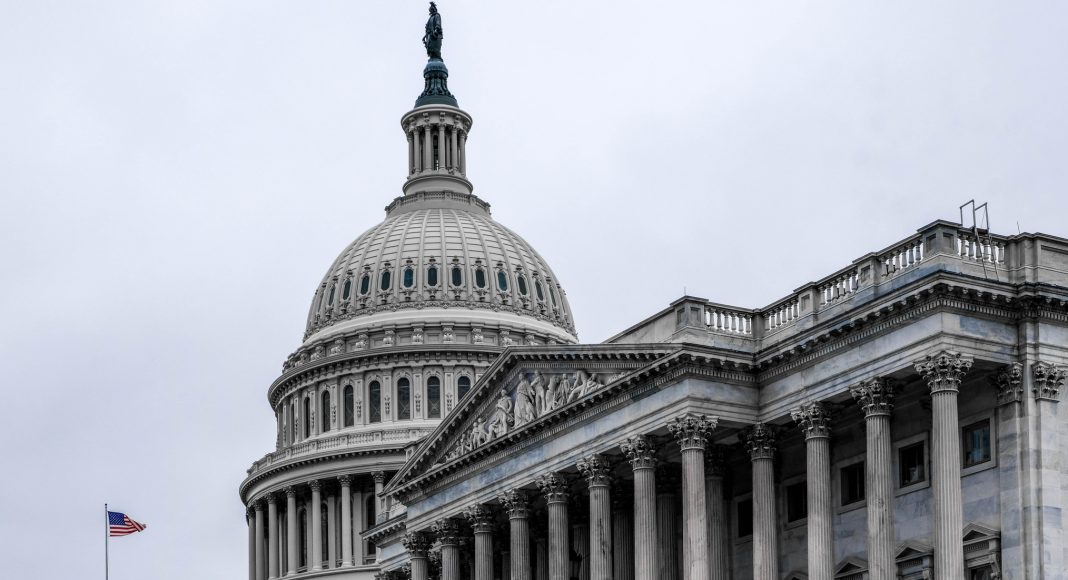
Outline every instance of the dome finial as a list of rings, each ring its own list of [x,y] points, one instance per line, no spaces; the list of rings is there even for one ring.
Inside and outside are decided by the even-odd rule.
[[[438,11],[435,2],[430,2],[429,9],[429,17],[426,23],[423,43],[427,51],[429,61],[424,70],[425,88],[415,103],[416,107],[429,104],[443,104],[453,106],[458,106],[456,99],[449,91],[447,85],[448,71],[442,59],[441,50],[443,32],[441,16]]]

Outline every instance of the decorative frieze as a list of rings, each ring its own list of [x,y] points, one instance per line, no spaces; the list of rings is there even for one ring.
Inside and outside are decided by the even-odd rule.
[[[570,493],[569,488],[569,484],[565,478],[557,473],[553,472],[541,476],[534,481],[548,502],[567,502]]]
[[[850,387],[850,391],[854,399],[861,408],[867,417],[879,415],[890,415],[894,407],[895,391],[893,383],[888,379],[881,377],[874,377]]]
[[[1031,364],[1032,376],[1032,391],[1036,400],[1047,400],[1055,402],[1059,401],[1059,394],[1066,377],[1068,377],[1068,370],[1062,367],[1048,363],[1039,361]]]
[[[624,440],[620,445],[621,449],[631,463],[633,469],[654,469],[657,463],[655,446],[649,440],[645,435],[635,435]]]
[[[996,401],[998,405],[1005,405],[1022,402],[1023,394],[1023,365],[1020,363],[1011,363],[1001,367],[989,377],[990,382],[994,387],[996,391]]]
[[[745,446],[752,460],[769,459],[773,459],[776,449],[776,434],[772,426],[762,423],[757,423],[742,432],[742,436],[745,442]]]
[[[929,355],[914,365],[916,370],[928,385],[932,394],[944,391],[950,391],[957,392],[964,376],[970,369],[973,363],[973,358],[954,351],[945,350],[933,355]]]
[[[824,405],[818,402],[813,402],[791,410],[791,417],[804,434],[806,439],[819,437],[824,438],[829,437],[831,432],[830,417]]]
[[[608,460],[602,455],[598,454],[594,454],[580,460],[577,464],[578,469],[583,476],[588,481],[590,486],[608,486],[611,482],[611,469]]]
[[[683,451],[690,449],[704,449],[707,443],[708,438],[718,423],[718,418],[691,413],[687,413],[668,422],[667,426],[668,430],[676,439]]]

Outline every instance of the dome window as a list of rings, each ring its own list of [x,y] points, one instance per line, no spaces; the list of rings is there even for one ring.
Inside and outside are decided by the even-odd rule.
[[[528,295],[528,289],[526,279],[524,275],[520,273],[517,276],[517,287],[520,294],[524,296]]]
[[[462,399],[469,391],[471,387],[471,378],[464,376],[458,377],[457,386],[457,398],[458,400]]]
[[[370,423],[376,423],[381,422],[381,384],[377,381],[372,381],[368,387],[369,402],[368,415],[368,419]]]
[[[344,406],[343,427],[350,427],[354,425],[354,420],[355,416],[354,411],[354,390],[351,384],[344,388],[343,394],[344,402]]]
[[[483,268],[479,267],[475,269],[475,283],[478,288],[485,288],[487,283],[485,271]]]
[[[441,418],[441,379],[435,376],[430,376],[427,381],[427,418]]]
[[[329,391],[324,391],[321,396],[320,420],[321,430],[322,432],[326,432],[330,430],[330,395]]]
[[[403,273],[402,283],[405,288],[412,288],[414,285],[414,269],[410,267],[406,267]]]
[[[383,291],[388,291],[391,287],[391,271],[386,270],[382,272],[381,278],[380,289]]]
[[[411,389],[409,379],[405,378],[400,378],[397,382],[397,420],[411,420]]]
[[[508,281],[506,272],[500,269],[497,273],[497,282],[499,290],[503,292],[508,292]]]
[[[553,307],[557,307],[557,299],[556,292],[554,287],[550,286],[550,297]]]
[[[544,301],[544,294],[542,286],[539,280],[535,280],[535,290],[538,301]]]
[[[332,306],[334,302],[335,297],[336,285],[331,285],[327,304],[328,306]]]
[[[431,265],[427,268],[426,281],[427,286],[434,287],[438,286],[438,269],[436,265]]]
[[[309,438],[311,435],[311,399],[307,397],[302,398],[302,414],[303,434],[303,438]]]
[[[369,273],[364,273],[361,278],[360,287],[360,295],[366,295],[369,293],[370,285],[370,277]]]
[[[461,286],[463,282],[462,269],[458,266],[453,266],[451,270],[451,284],[454,286]]]
[[[350,296],[351,296],[352,282],[351,278],[347,278],[343,286],[342,295],[342,300],[345,301],[349,300]]]

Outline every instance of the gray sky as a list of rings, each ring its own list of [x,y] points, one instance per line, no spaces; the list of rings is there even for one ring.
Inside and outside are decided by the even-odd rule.
[[[0,537],[6,578],[64,579],[103,576],[103,502],[149,524],[147,532],[112,541],[112,579],[246,578],[247,535],[236,488],[249,464],[273,448],[275,423],[264,396],[287,354],[298,346],[313,289],[339,250],[378,221],[405,178],[406,143],[398,122],[422,89],[424,1],[14,1],[0,2],[0,249],[0,361],[7,409],[5,467],[0,483]],[[441,0],[450,88],[475,119],[468,150],[470,177],[498,220],[521,234],[549,261],[568,291],[582,340],[598,342],[689,293],[744,307],[763,306],[939,218],[956,219],[958,204],[972,198],[990,202],[994,231],[1068,234],[1068,106],[1068,4],[1061,2],[926,1],[880,2],[485,2]]]

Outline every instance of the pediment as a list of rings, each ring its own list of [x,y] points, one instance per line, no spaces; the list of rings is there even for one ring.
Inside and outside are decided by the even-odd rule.
[[[933,554],[933,550],[931,546],[913,540],[909,540],[899,545],[895,559],[899,561],[927,556]]]
[[[964,527],[963,532],[963,542],[975,541],[994,538],[999,538],[1000,534],[997,530],[977,524],[972,523]]]
[[[835,572],[835,577],[842,577],[857,573],[868,571],[868,564],[866,560],[854,557],[850,557],[840,562]]]

